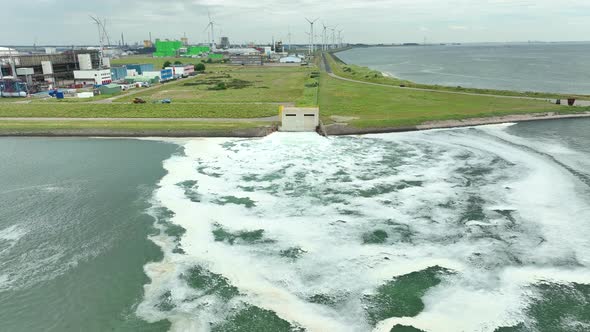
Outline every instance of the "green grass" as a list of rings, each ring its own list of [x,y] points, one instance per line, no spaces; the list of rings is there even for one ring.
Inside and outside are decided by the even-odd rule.
[[[199,122],[187,121],[173,122],[155,121],[151,122],[129,121],[69,121],[0,121],[0,133],[13,132],[25,133],[28,132],[34,133],[39,132],[64,131],[89,130],[115,130],[133,132],[139,132],[147,130],[168,131],[226,131],[239,129],[254,128],[268,126],[268,123],[252,122]]]
[[[451,94],[438,92],[408,90],[391,88],[386,86],[377,86],[339,80],[322,73],[320,87],[320,103],[322,120],[327,124],[335,121],[330,116],[342,116],[355,118],[347,122],[351,125],[362,128],[373,127],[393,127],[412,126],[433,120],[446,120],[459,119],[551,111],[566,112],[585,111],[585,108],[571,108],[555,105],[544,101],[525,99],[493,97],[495,96]]]
[[[49,103],[45,104],[0,104],[0,117],[57,117],[80,118],[253,118],[273,116],[277,114],[278,109],[277,105],[257,104],[171,104],[166,105],[158,104],[93,104],[71,103]]]
[[[403,80],[393,77],[384,76],[381,72],[365,67],[354,65],[345,64],[334,55],[326,52],[326,56],[334,73],[339,76],[356,80],[374,83],[396,86],[404,85],[406,87],[428,89],[455,92],[471,93],[506,96],[511,96],[541,98],[566,99],[572,97],[579,99],[590,99],[589,95],[567,95],[555,93],[525,92],[521,92],[504,90],[482,89],[433,85],[415,83],[407,80]]]
[[[290,67],[232,67],[224,68],[217,66],[217,70],[189,79],[164,84],[156,88],[125,98],[119,99],[119,101],[130,101],[134,98],[138,97],[148,101],[170,98],[175,103],[269,103],[295,102],[303,98],[305,82],[310,72],[310,68]],[[214,90],[221,82],[228,88],[221,90]]]
[[[301,107],[317,107],[319,103],[319,89],[320,77],[313,77],[310,75],[305,81],[304,85],[303,96],[296,102],[296,106]]]

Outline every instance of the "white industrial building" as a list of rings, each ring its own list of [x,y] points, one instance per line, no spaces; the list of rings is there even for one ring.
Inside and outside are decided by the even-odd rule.
[[[286,57],[280,58],[280,63],[302,63],[302,59],[299,57],[293,56],[290,56]]]
[[[4,47],[0,47],[0,56],[15,56],[19,54],[20,53],[16,50],[11,48]]]
[[[100,69],[94,70],[80,70],[74,71],[74,81],[77,83],[87,85],[104,85],[112,83],[111,73],[110,69]]]

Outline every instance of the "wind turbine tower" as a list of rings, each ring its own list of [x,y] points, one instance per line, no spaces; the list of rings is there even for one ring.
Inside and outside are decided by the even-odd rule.
[[[322,50],[325,51],[327,50],[328,46],[327,36],[327,32],[328,26],[326,26],[323,22],[322,24],[323,28],[322,41],[323,42],[322,46]]]
[[[211,50],[215,50],[215,41],[214,30],[215,22],[213,21],[209,11],[208,15],[209,19],[209,23],[206,27],[204,31],[207,31],[209,28],[210,30],[211,44]]]
[[[333,49],[336,48],[336,43],[335,30],[336,32],[335,28],[330,29],[332,30],[332,44],[331,48]]]
[[[310,24],[310,55],[314,53],[315,49],[314,38],[314,24],[319,18],[312,20],[306,18],[306,19]]]

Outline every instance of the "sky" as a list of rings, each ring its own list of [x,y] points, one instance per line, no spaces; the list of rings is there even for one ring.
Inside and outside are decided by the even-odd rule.
[[[293,43],[307,43],[310,27],[304,18],[319,19],[316,25],[317,41],[321,40],[322,23],[342,31],[343,41],[351,43],[397,43],[426,41],[430,43],[457,42],[567,41],[590,41],[590,1],[586,0],[317,0],[108,0],[92,1],[70,0],[1,0],[0,13],[0,26],[4,32],[0,38],[0,45],[85,45],[98,44],[98,32],[88,16],[93,15],[107,19],[107,31],[113,43],[120,41],[122,32],[127,43],[148,39],[150,31],[154,39],[180,39],[185,33],[191,43],[206,42],[209,34],[203,30],[208,24],[208,10],[217,24],[215,36],[227,35],[232,43],[269,43],[273,38],[287,42],[290,30]]]

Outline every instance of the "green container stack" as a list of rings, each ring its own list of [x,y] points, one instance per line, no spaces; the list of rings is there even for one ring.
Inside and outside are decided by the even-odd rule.
[[[177,55],[177,51],[181,48],[183,47],[183,45],[181,41],[163,41],[157,40],[156,43],[156,52],[152,55],[155,57],[174,57]]]
[[[187,51],[187,55],[192,56],[198,56],[204,53],[209,53],[210,51],[210,47],[206,46],[189,46]]]

